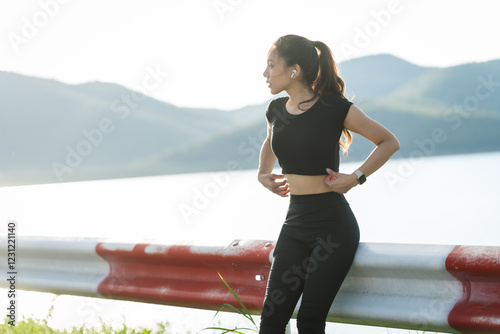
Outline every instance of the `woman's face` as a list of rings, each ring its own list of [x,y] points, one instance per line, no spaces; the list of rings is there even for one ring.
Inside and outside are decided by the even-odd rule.
[[[286,89],[286,88],[290,83],[292,79],[291,78],[292,69],[286,69],[283,59],[279,58],[275,47],[273,46],[268,53],[267,64],[266,70],[264,71],[263,76],[267,78],[266,83],[268,83],[272,95],[277,94]]]

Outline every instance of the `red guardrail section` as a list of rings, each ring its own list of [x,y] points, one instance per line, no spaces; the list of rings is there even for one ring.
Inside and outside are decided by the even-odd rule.
[[[155,303],[194,308],[217,309],[224,303],[240,306],[219,277],[218,272],[235,291],[248,309],[258,313],[262,306],[270,264],[270,254],[276,242],[260,241],[236,241],[227,246],[223,247],[173,245],[169,246],[150,244],[135,244],[132,249],[121,249],[115,244],[103,242],[96,246],[96,252],[110,264],[110,274],[98,285],[98,293],[109,298]]]
[[[450,326],[460,331],[460,333],[500,333],[500,247],[456,246],[446,259],[446,268],[452,275],[462,282],[463,288],[463,297],[454,307],[449,314],[448,319]]]

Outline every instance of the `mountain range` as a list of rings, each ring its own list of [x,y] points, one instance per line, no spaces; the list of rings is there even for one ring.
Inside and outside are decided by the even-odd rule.
[[[269,101],[261,105],[253,105],[231,111],[195,108],[181,108],[132,91],[117,84],[96,82],[75,85],[8,72],[0,72],[0,135],[0,186],[4,186],[168,174],[226,170],[230,168],[257,169],[260,146],[265,136],[266,126],[264,114]],[[391,55],[375,55],[342,62],[339,67],[346,84],[347,96],[368,115],[388,128],[398,137],[401,147],[394,158],[491,151],[500,150],[500,60],[466,64],[444,68],[418,66]],[[350,151],[343,161],[363,161],[375,146],[360,136],[355,135]]]

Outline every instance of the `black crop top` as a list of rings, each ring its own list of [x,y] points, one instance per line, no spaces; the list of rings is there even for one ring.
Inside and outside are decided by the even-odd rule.
[[[319,98],[311,108],[298,115],[289,114],[285,107],[288,97],[281,97],[271,101],[266,112],[266,116],[272,127],[271,147],[277,158],[283,174],[316,175],[327,174],[326,167],[339,172],[339,140],[342,133],[344,121],[352,102],[339,95],[327,95],[322,98],[325,104]]]

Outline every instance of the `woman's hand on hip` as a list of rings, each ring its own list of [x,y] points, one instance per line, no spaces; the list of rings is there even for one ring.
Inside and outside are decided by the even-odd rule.
[[[358,184],[358,177],[354,174],[347,174],[339,173],[327,168],[326,170],[328,174],[325,179],[325,183],[334,191],[338,193],[344,194],[348,192],[352,188]]]
[[[282,197],[288,197],[288,193],[290,192],[289,187],[284,175],[276,174],[269,174],[259,173],[258,178],[259,182],[265,187],[274,193]],[[283,181],[276,181],[280,179],[283,179]]]

